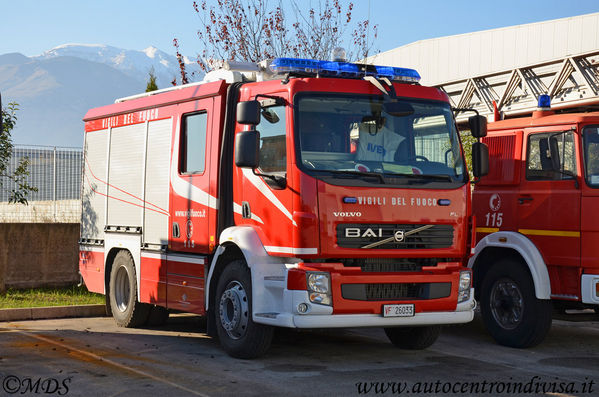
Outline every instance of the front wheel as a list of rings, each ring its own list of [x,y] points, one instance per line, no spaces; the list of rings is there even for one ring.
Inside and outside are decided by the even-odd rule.
[[[441,326],[437,325],[432,326],[412,327],[384,328],[384,330],[388,338],[392,344],[401,349],[418,350],[425,349],[433,345],[440,335],[441,331]]]
[[[494,264],[484,277],[481,288],[481,313],[485,326],[494,339],[501,345],[518,348],[532,347],[542,342],[550,328],[552,320],[552,305],[550,300],[541,300],[536,298],[534,284],[528,271],[518,262],[508,259],[504,259]]]
[[[232,262],[225,268],[218,281],[215,304],[216,323],[219,340],[225,351],[232,357],[247,359],[255,358],[264,354],[270,346],[273,335],[273,327],[255,323],[252,318],[252,292],[250,271],[244,260],[237,260]]]

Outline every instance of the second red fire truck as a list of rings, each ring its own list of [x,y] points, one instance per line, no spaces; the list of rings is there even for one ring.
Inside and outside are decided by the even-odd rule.
[[[540,97],[540,108],[530,116],[503,120],[489,124],[489,135],[484,139],[489,148],[491,172],[477,183],[473,193],[474,211],[477,218],[477,246],[470,263],[474,270],[474,281],[483,319],[488,330],[499,343],[514,347],[529,347],[540,343],[549,331],[553,316],[568,319],[596,319],[599,312],[599,186],[599,112],[579,113],[557,113],[550,108],[549,96]]]
[[[234,64],[206,75],[206,81],[118,100],[115,104],[90,110],[85,117],[85,161],[79,268],[89,290],[106,294],[107,306],[120,326],[133,326],[164,321],[168,309],[208,315],[208,334],[217,335],[225,350],[234,357],[257,357],[268,349],[275,326],[298,328],[382,327],[395,346],[422,349],[435,342],[442,324],[466,323],[473,318],[474,300],[471,291],[471,272],[466,266],[473,240],[468,173],[448,97],[438,89],[420,86],[415,70],[337,62],[281,58],[262,65]],[[486,131],[479,117],[473,116],[473,131],[481,137]],[[477,173],[485,172],[484,149],[479,143]]]

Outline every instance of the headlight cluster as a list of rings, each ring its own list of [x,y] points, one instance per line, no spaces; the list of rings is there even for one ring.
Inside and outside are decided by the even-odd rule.
[[[458,299],[458,303],[466,301],[470,298],[471,280],[472,276],[470,271],[461,271],[460,274],[459,284]]]
[[[331,306],[331,297],[330,278],[330,274],[325,272],[306,272],[307,282],[307,288],[310,302],[318,304],[327,305]]]

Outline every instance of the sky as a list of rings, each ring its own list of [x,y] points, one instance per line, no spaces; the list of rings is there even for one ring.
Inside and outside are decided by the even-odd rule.
[[[42,1],[24,0],[0,0],[1,9],[0,32],[0,54],[18,52],[28,56],[34,56],[62,44],[71,43],[104,44],[131,50],[141,50],[150,46],[154,46],[168,53],[174,54],[173,39],[178,37],[182,54],[193,57],[200,50],[196,33],[201,23],[192,6],[193,0],[46,0]],[[424,0],[355,0],[353,14],[356,20],[370,19],[371,23],[379,25],[379,34],[374,47],[382,52],[419,40],[542,21],[599,12],[599,0],[502,0],[496,1]],[[318,0],[296,0],[301,5],[318,5]],[[274,4],[279,0],[266,0]],[[345,6],[349,1],[341,0]]]

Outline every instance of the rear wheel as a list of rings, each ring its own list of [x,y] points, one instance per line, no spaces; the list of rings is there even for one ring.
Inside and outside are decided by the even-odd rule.
[[[441,326],[437,325],[432,326],[412,327],[384,328],[384,331],[392,344],[399,348],[413,350],[420,350],[425,349],[433,345],[440,335],[441,331]]]
[[[109,292],[110,307],[113,316],[118,326],[131,328],[143,325],[147,320],[151,306],[147,304],[138,302],[137,295],[137,282],[135,269],[133,259],[128,251],[122,250],[116,254],[113,264],[110,277]]]
[[[512,347],[521,348],[532,347],[542,342],[550,329],[552,318],[552,305],[550,300],[541,300],[536,298],[534,284],[528,271],[519,262],[509,259],[504,259],[494,264],[484,277],[481,288],[481,312],[483,320],[488,331],[499,344]]]
[[[252,317],[252,296],[250,271],[244,260],[236,260],[227,265],[219,279],[217,287],[215,305],[216,326],[220,342],[226,352],[233,357],[247,359],[255,358],[264,354],[270,346],[273,334],[273,328],[262,324],[254,323]]]

